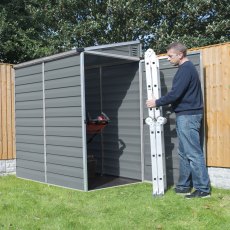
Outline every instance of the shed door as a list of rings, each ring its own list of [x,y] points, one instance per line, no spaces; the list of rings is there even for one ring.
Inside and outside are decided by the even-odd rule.
[[[172,185],[176,183],[178,179],[179,173],[179,161],[177,153],[177,149],[178,143],[176,131],[175,115],[170,109],[170,107],[164,106],[163,109],[163,116],[167,118],[167,122],[164,126],[165,150],[166,166],[166,170],[167,184]],[[159,60],[160,70],[161,92],[162,96],[166,94],[171,88],[173,78],[177,70],[177,67],[172,66],[168,61],[166,57]],[[150,148],[149,125],[144,124],[143,130],[144,142],[144,179],[150,181],[152,180],[151,161],[150,152]],[[148,117],[148,112],[145,103],[147,96],[145,77],[144,63],[142,63],[143,77],[143,116],[144,118]],[[192,53],[187,56],[191,60],[196,67],[199,73],[201,72],[200,63],[200,52]],[[203,77],[201,73],[201,82],[203,85]]]

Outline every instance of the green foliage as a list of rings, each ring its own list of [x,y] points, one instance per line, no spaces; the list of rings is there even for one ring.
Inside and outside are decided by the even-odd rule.
[[[230,190],[213,189],[211,198],[186,200],[181,196],[174,193],[172,189],[168,190],[164,196],[155,198],[152,195],[152,188],[151,184],[143,183],[89,192],[84,192],[50,186],[26,180],[18,179],[13,176],[8,176],[4,177],[0,177],[0,229],[15,229],[31,230],[46,229],[50,230],[65,229],[93,229],[97,230],[120,229],[125,229],[129,230],[138,229],[162,229],[166,230],[177,229],[198,229],[203,230],[230,229]]]
[[[160,11],[162,15],[161,21],[158,26],[155,34],[155,38],[150,43],[157,51],[162,52],[167,45],[172,41],[179,40],[186,44],[188,48],[196,47],[230,41],[230,6],[227,0],[215,1],[217,0],[195,0],[185,1],[175,0],[172,5],[169,0],[161,0],[160,3]]]
[[[82,47],[126,41],[136,40],[140,40],[143,44],[144,49],[150,47],[154,48],[157,53],[165,52],[165,47],[174,40],[179,40],[185,43],[189,48],[224,42],[230,40],[230,5],[227,0],[176,0],[172,1],[168,0],[143,0],[139,1],[133,0],[83,0],[79,1],[73,0],[2,0],[0,3],[0,60],[5,62],[16,63],[69,50],[74,47]]]

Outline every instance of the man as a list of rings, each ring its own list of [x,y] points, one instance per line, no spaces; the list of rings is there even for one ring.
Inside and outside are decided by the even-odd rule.
[[[164,96],[158,99],[154,98],[146,101],[147,108],[152,108],[170,104],[176,114],[176,127],[179,143],[178,150],[180,166],[179,173],[179,179],[174,191],[178,194],[185,194],[185,198],[193,198],[197,197],[204,198],[210,196],[210,182],[206,167],[203,153],[200,141],[200,129],[203,116],[203,103],[201,86],[198,73],[191,61],[187,57],[187,48],[182,43],[174,42],[168,46],[167,53],[168,59],[172,65],[179,66],[173,80],[172,89]],[[190,194],[193,186],[195,190]]]

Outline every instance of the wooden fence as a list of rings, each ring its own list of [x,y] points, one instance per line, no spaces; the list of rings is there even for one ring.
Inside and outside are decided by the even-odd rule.
[[[205,96],[206,108],[205,106],[206,114],[206,138],[207,160],[207,165],[217,167],[230,167],[230,43],[223,44],[207,47],[201,48],[202,58],[202,62],[204,74]]]
[[[12,65],[8,64],[0,64],[0,160],[3,160],[14,159],[16,155],[15,146],[15,124],[14,101],[14,71]]]

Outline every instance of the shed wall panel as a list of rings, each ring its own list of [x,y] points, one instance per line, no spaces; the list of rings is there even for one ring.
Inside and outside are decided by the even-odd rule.
[[[40,118],[30,118],[26,117],[24,118],[16,118],[17,125],[20,126],[25,126],[29,127],[38,126],[42,128],[43,124],[42,118],[38,119]]]
[[[108,66],[100,66],[86,71],[86,108],[92,118],[96,118],[102,112],[107,114],[111,121],[101,134],[97,135],[89,145],[88,143],[88,154],[93,155],[97,160],[97,170],[105,174],[126,177],[136,179],[141,179],[141,169],[140,130],[139,81],[138,62],[134,63],[124,64],[119,64]],[[88,139],[91,137],[88,134]]]
[[[74,69],[76,70],[75,74],[79,74],[80,70],[79,65],[80,67],[80,60],[79,56],[74,56],[64,57],[65,56],[59,58],[59,59],[47,62],[46,61],[45,70],[46,72],[59,70],[66,69],[64,70],[68,71],[68,69],[72,69],[72,72],[74,72]],[[56,78],[59,78],[62,76],[62,72],[60,72],[60,74],[58,74],[57,73]],[[70,68],[73,67],[75,67],[74,68]],[[60,76],[58,77],[57,75],[58,75]]]
[[[45,175],[43,171],[39,171],[32,169],[33,170],[29,169],[16,166],[16,170],[18,178],[19,177],[24,178],[37,181],[44,182],[45,180]],[[16,164],[17,166],[17,163]]]
[[[79,159],[75,156],[66,156],[65,154],[65,156],[53,154],[47,154],[47,159],[48,161],[54,163],[52,164],[63,166],[61,165],[72,167],[83,168],[82,162],[82,158],[80,159]]]
[[[77,76],[75,75],[76,76],[71,76],[64,78],[54,79],[47,81],[46,82],[45,88],[46,90],[53,89],[58,89],[67,87],[76,86],[80,86],[80,76],[75,77]]]
[[[41,69],[40,69],[38,73],[26,75],[24,76],[18,76],[18,73],[17,76],[17,82],[16,80],[15,85],[22,85],[36,83],[41,82]],[[39,67],[41,68],[41,66]]]
[[[29,179],[33,179],[45,182],[44,169],[44,149],[43,126],[43,105],[42,100],[43,96],[42,89],[42,66],[40,63],[39,65],[29,66],[29,67],[16,70],[15,83],[15,94],[16,98],[15,102],[16,116],[16,145],[17,153],[16,168],[16,172],[17,176],[22,177]]]
[[[78,148],[67,146],[62,146],[54,145],[56,146],[50,145],[48,145],[46,150],[47,152],[47,154],[52,154],[56,155],[61,156],[63,155],[72,157],[81,158],[82,156],[82,148],[78,147],[80,148]]]
[[[47,182],[56,185],[80,189],[84,189],[83,158],[82,125],[81,90],[79,56],[74,56],[70,57],[66,57],[61,60],[55,60],[45,63],[45,103],[46,111],[45,109],[46,123],[46,151],[47,153],[46,158]]]
[[[33,152],[37,153],[44,154],[44,146],[42,145],[31,144],[25,143],[18,143],[17,141],[16,145],[17,149],[17,158],[21,156],[19,154],[18,156],[18,151],[29,152]]]
[[[85,73],[85,85],[86,93],[85,91],[86,109],[86,113],[93,119],[94,119],[99,115],[100,115],[102,107],[101,98],[102,97],[101,92],[101,80],[102,82],[101,76],[100,67],[96,67],[98,68],[87,69]]]
[[[24,126],[24,127],[17,126],[17,134],[20,135],[20,134],[25,135],[25,134],[29,135],[33,135],[42,136],[43,134],[43,130],[39,127],[28,127]]]
[[[43,154],[31,152],[21,151],[18,150],[17,153],[19,156],[16,158],[18,159],[31,161],[42,162],[44,161],[44,156]]]
[[[31,66],[18,69],[17,70],[17,77],[22,77],[29,76],[39,73],[43,72],[42,71],[40,62],[39,64],[36,64]]]
[[[104,67],[102,73],[102,105],[103,111],[111,118],[111,122],[106,128],[103,133],[104,162],[104,172],[108,174],[136,179],[141,179],[141,159],[140,136],[140,107],[139,100],[133,99],[131,95],[139,95],[139,62],[126,64]],[[121,128],[128,128],[132,127],[133,131],[128,133]],[[118,153],[114,155],[114,149]],[[127,158],[131,160],[126,161]]]
[[[42,93],[41,91],[37,91],[37,92],[18,93],[16,98],[16,102],[21,102],[22,100],[22,102],[27,100],[31,101],[42,100]]]
[[[102,107],[102,94],[101,90],[102,72],[102,68],[99,66],[92,68],[86,70],[85,75],[85,98],[87,119],[95,119],[103,112],[107,113],[107,111],[104,111]],[[93,134],[87,133],[87,141],[91,143],[87,143],[87,155],[91,157],[93,156],[97,163],[96,166],[97,167],[96,171],[99,173],[103,173],[103,167],[102,169],[103,161],[102,142],[102,138],[101,134],[96,135],[92,140]]]
[[[65,129],[62,128],[64,127],[58,126],[50,127],[52,126],[48,127],[48,129],[46,129],[46,135],[49,136],[54,136],[60,133],[61,133],[63,137],[82,137],[81,130],[82,132],[82,128],[80,127],[73,127],[75,126],[69,127],[65,127]]]
[[[81,117],[81,112],[80,107],[66,107],[65,109],[61,108],[47,108],[46,111],[46,115],[47,119],[49,117],[66,117],[67,120],[67,117],[79,117],[77,118]]]
[[[45,102],[43,105],[43,68],[42,63],[29,66],[16,70],[16,116],[17,138],[17,176],[63,186],[80,189],[84,189],[83,174],[82,137],[81,92],[79,56],[72,56],[70,57],[65,57],[60,60],[49,61],[44,63],[44,88]],[[44,133],[46,130],[46,143],[44,143]],[[45,124],[43,118],[44,112],[45,110]],[[43,124],[47,125],[44,130]],[[46,156],[44,151],[46,148]]]
[[[44,144],[44,140],[42,136],[30,135],[23,135],[21,134],[17,136],[17,143],[24,143],[35,144],[39,144],[43,145]]]
[[[40,82],[33,83],[20,85],[16,85],[17,91],[17,93],[23,93],[30,92],[41,91],[42,87],[43,88],[41,80]],[[41,74],[40,77],[42,76]],[[29,98],[28,99],[29,101]]]
[[[17,115],[16,115],[17,117],[15,118],[41,118],[43,117],[43,113],[41,109],[27,109],[23,110],[24,109],[20,110],[17,110]]]
[[[27,169],[34,170],[42,172],[44,172],[44,163],[42,160],[41,162],[32,160],[28,160],[17,158],[17,167],[19,167]]]
[[[33,101],[24,101],[16,102],[15,106],[16,110],[17,112],[17,110],[21,110],[26,109],[24,110],[31,109],[41,109],[42,111],[43,107],[42,100],[35,100]],[[16,89],[17,91],[17,86]],[[17,95],[16,96],[17,98]],[[17,117],[17,114],[16,115]]]
[[[49,127],[57,127],[55,126],[64,127],[70,127],[74,126],[77,127],[81,127],[81,118],[76,116],[77,117],[67,117],[69,116],[61,117],[57,117],[55,116],[53,117],[50,116],[46,118],[47,129]],[[67,107],[63,107],[63,111],[65,108],[69,108]],[[79,109],[81,108],[80,106]]]
[[[59,88],[50,90],[46,90],[46,99],[51,98],[61,98],[70,97],[74,97],[78,96],[79,97],[81,96],[81,92],[77,91],[76,90],[75,86],[71,86],[70,88],[69,86],[67,90],[66,87],[62,88]]]
[[[50,136],[48,136],[46,137],[46,141],[47,145],[53,145],[71,147],[82,147],[82,137],[78,137],[62,136],[62,133],[58,133],[58,134]],[[49,127],[46,128],[49,129]]]
[[[67,67],[63,68],[58,67],[60,66],[55,66],[54,69],[51,69],[51,67],[50,63],[47,63],[46,66],[46,80],[53,80],[53,79],[57,80],[58,78],[63,79],[73,76],[73,77],[76,76],[76,73],[80,73],[80,65],[77,65],[77,61],[75,59],[76,63],[73,63],[73,66],[70,66],[70,63],[66,62],[65,65]]]
[[[71,97],[55,98],[47,98],[46,101],[46,108],[57,107],[57,108],[60,107],[69,107],[73,106],[81,108],[80,106],[81,104],[81,97],[73,96]]]
[[[60,174],[55,173],[47,172],[47,176],[49,179],[49,183],[52,184],[62,186],[64,187],[76,189],[83,190],[82,178],[78,178],[69,176],[67,176]]]
[[[83,171],[82,167],[75,167],[77,166],[72,167],[70,166],[70,162],[68,165],[58,164],[57,163],[52,161],[53,159],[54,158],[49,158],[48,157],[47,162],[53,162],[51,163],[47,163],[47,173],[57,174],[58,175],[69,176],[77,178],[81,178],[82,179],[84,175],[83,176]],[[77,159],[78,161],[82,161],[82,159]],[[49,176],[48,178],[48,184],[49,182]],[[66,161],[65,163],[67,164],[68,162]],[[63,184],[59,184],[57,185],[61,185]]]

